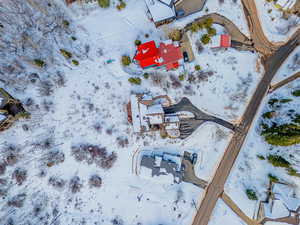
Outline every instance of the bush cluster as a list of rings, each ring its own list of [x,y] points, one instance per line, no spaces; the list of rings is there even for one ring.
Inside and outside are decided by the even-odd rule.
[[[43,67],[46,65],[44,61],[40,59],[34,59],[33,61],[34,65],[35,65],[42,68]]]
[[[98,0],[98,5],[102,8],[108,8],[110,5],[110,0]]]
[[[294,91],[293,90],[292,95],[298,97],[300,96],[300,89]]]
[[[78,146],[73,146],[71,150],[73,155],[77,161],[83,161],[89,164],[93,164],[94,163],[98,166],[104,169],[109,169],[113,166],[117,159],[117,155],[114,151],[110,154],[108,154],[106,148],[88,144],[82,144]]]
[[[125,55],[123,55],[121,59],[121,62],[123,66],[129,66],[131,64],[131,60],[129,56]]]
[[[12,177],[12,178],[16,180],[16,182],[18,185],[22,185],[23,183],[27,178],[27,171],[24,169],[18,168],[13,172]]]
[[[205,45],[209,43],[211,39],[211,37],[207,34],[205,34],[201,36],[201,42]]]
[[[272,165],[276,167],[280,167],[289,168],[290,167],[290,163],[285,159],[282,157],[278,155],[268,155],[267,160],[268,158],[268,162],[272,164]]]
[[[69,183],[69,187],[72,193],[76,193],[80,191],[83,186],[81,182],[79,177],[78,176],[74,176],[70,181]]]
[[[136,46],[140,45],[142,42],[141,41],[137,39],[138,40],[134,40],[136,41],[134,42]]]
[[[133,84],[140,85],[142,81],[139,77],[132,77],[128,79],[129,82]]]
[[[261,133],[269,144],[277,146],[288,146],[300,143],[300,125],[296,124],[288,123],[290,124],[286,124],[280,125],[274,124],[270,127],[266,127]]]
[[[90,177],[89,182],[90,187],[95,187],[100,188],[102,185],[102,181],[101,177],[97,175],[94,175]]]
[[[126,7],[126,3],[122,0],[119,0],[119,4],[117,4],[116,8],[120,11]]]
[[[64,49],[60,49],[60,53],[67,59],[73,58],[72,57],[72,53]]]
[[[252,189],[246,189],[246,193],[248,198],[251,200],[258,200],[257,195],[256,197],[256,192]]]
[[[66,181],[61,178],[53,176],[51,176],[48,181],[49,184],[55,188],[56,188],[60,189],[64,187],[66,183]]]

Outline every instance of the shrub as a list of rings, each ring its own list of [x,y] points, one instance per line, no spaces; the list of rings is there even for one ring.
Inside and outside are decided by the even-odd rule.
[[[13,173],[12,176],[12,178],[16,180],[16,182],[18,185],[22,185],[23,183],[27,178],[27,171],[24,169],[17,168]]]
[[[197,22],[193,22],[190,27],[190,30],[193,32],[195,32],[199,31],[200,27],[198,23]]]
[[[287,169],[288,175],[293,176],[300,177],[300,174],[296,172],[298,171],[291,167]]]
[[[49,184],[55,188],[61,189],[62,188],[65,186],[66,181],[61,178],[55,177],[56,176],[51,176],[48,181]]]
[[[262,114],[262,117],[265,119],[270,119],[274,117],[275,116],[275,112],[273,111],[268,111],[270,112],[266,112]]]
[[[201,70],[201,66],[199,65],[195,65],[195,67],[194,67],[196,71],[197,71]]]
[[[126,3],[124,1],[120,0],[119,0],[120,2],[116,7],[119,11],[125,8],[126,7]]]
[[[122,55],[121,61],[123,66],[129,66],[131,64],[131,60],[129,56],[124,55],[123,57]]]
[[[60,49],[60,53],[67,59],[73,58],[72,57],[72,53],[71,53],[64,49]]]
[[[258,200],[258,199],[254,190],[250,189],[246,189],[246,193],[248,198],[251,200]]]
[[[76,60],[72,60],[72,63],[76,66],[80,65],[78,64],[80,63]]]
[[[179,29],[175,29],[168,34],[168,38],[173,40],[174,41],[180,41],[182,37],[181,31]]]
[[[48,167],[52,167],[53,166],[61,163],[64,162],[65,158],[65,157],[64,153],[56,150],[53,150],[49,152],[46,158],[46,164]]]
[[[129,82],[133,84],[140,85],[141,83],[141,79],[138,77],[132,77],[128,79]]]
[[[205,34],[201,36],[201,42],[205,45],[209,43],[211,39],[209,35],[207,34]]]
[[[67,20],[63,20],[62,23],[64,26],[68,27],[70,24],[71,23]]]
[[[72,193],[76,193],[79,192],[83,185],[81,184],[80,179],[78,176],[74,176],[70,181],[69,183],[69,187]]]
[[[12,153],[9,153],[6,157],[6,164],[10,166],[15,165],[17,162],[18,161],[18,157],[17,157],[16,153],[10,152]]]
[[[298,97],[300,96],[300,89],[294,91],[293,90],[292,95]]]
[[[104,157],[101,161],[101,167],[104,169],[108,169],[112,168],[112,167],[117,159],[117,154],[114,152],[112,152],[108,157]]]
[[[33,64],[34,62],[34,66],[35,65],[42,68],[43,67],[45,66],[45,62],[43,60],[39,59],[34,59]]]
[[[262,155],[256,155],[258,159],[263,160],[265,160],[265,157]]]
[[[180,74],[179,76],[179,80],[182,81],[184,81],[185,77],[185,75],[184,74]]]
[[[72,36],[71,35],[71,39],[74,41],[78,40],[77,39],[76,37]]]
[[[115,140],[117,140],[118,146],[124,148],[128,146],[129,142],[127,138],[125,137],[119,137]]]
[[[273,106],[274,104],[279,102],[279,100],[275,98],[273,98],[269,100],[268,103],[270,106]]]
[[[213,19],[211,18],[207,18],[203,23],[203,24],[206,29],[211,28],[211,27],[213,23]]]
[[[108,8],[110,5],[110,0],[98,0],[98,5],[102,8]]]
[[[149,78],[149,73],[144,73],[143,76],[146,80],[147,79]]]
[[[214,28],[208,27],[210,28],[207,28],[208,35],[211,37],[216,35],[216,29]]]
[[[293,101],[292,99],[282,99],[281,98],[280,103],[287,103]]]
[[[294,124],[287,124],[279,125],[279,126],[275,124],[271,127],[264,129],[261,134],[265,137],[265,139],[269,144],[279,146],[288,146],[300,143],[300,125]]]
[[[268,158],[268,162],[272,164],[272,165],[276,167],[280,167],[289,168],[290,167],[290,163],[285,159],[282,157],[278,155],[268,155],[267,160]]]
[[[26,194],[24,192],[23,194],[19,194],[10,199],[7,204],[9,205],[7,206],[11,206],[15,207],[20,208],[24,205],[24,202],[26,198]]]
[[[271,182],[278,182],[279,180],[275,175],[269,174],[268,173],[268,177]]]
[[[136,41],[134,42],[136,46],[140,45],[142,42],[141,41],[137,39],[138,40],[134,40]]]
[[[94,175],[90,177],[89,182],[90,187],[95,187],[100,188],[102,185],[102,181],[101,177],[98,176],[98,175]]]

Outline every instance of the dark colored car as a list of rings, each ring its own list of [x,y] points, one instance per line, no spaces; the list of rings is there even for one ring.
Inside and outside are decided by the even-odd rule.
[[[184,62],[189,62],[189,58],[187,52],[183,52],[183,56]]]
[[[197,161],[198,156],[197,153],[193,153],[192,156],[192,164],[195,165]]]

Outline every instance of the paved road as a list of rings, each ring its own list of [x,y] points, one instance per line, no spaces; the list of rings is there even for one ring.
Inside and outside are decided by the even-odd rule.
[[[265,56],[269,56],[280,46],[278,45],[273,43],[268,40],[265,35],[262,28],[258,15],[256,7],[255,0],[242,0],[242,4],[243,6],[244,12],[248,25],[250,33],[251,38],[254,44],[254,48]]]
[[[243,116],[239,127],[239,131],[234,134],[218,166],[213,178],[207,188],[199,209],[193,221],[193,225],[207,225],[209,221],[210,217],[218,199],[223,192],[224,186],[236,159],[242,147],[251,125],[254,120],[262,100],[266,94],[271,81],[279,68],[292,51],[300,44],[300,30],[298,30],[286,44],[278,48],[278,50],[271,56],[264,60],[265,70],[266,72],[258,85],[254,94],[251,99]]]
[[[295,73],[294,75],[290,76],[287,78],[273,85],[271,85],[268,91],[268,93],[271,93],[279,88],[280,88],[285,85],[299,78],[300,78],[300,72]]]

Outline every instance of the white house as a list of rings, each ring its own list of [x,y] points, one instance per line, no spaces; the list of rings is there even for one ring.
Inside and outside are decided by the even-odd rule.
[[[178,115],[174,114],[165,114],[163,107],[170,106],[170,99],[166,96],[158,96],[154,98],[148,95],[142,94],[140,95],[131,95],[130,100],[127,107],[128,115],[128,121],[133,124],[133,129],[135,133],[142,133],[152,131],[162,130],[166,132],[170,137],[179,137],[180,135],[179,129],[180,123]]]
[[[296,2],[296,0],[277,0],[275,3],[275,7],[276,7],[283,10],[288,10],[292,8]]]
[[[173,20],[176,16],[175,8],[172,0],[145,0],[145,2],[146,4],[152,19],[155,24],[158,25],[165,22]]]

